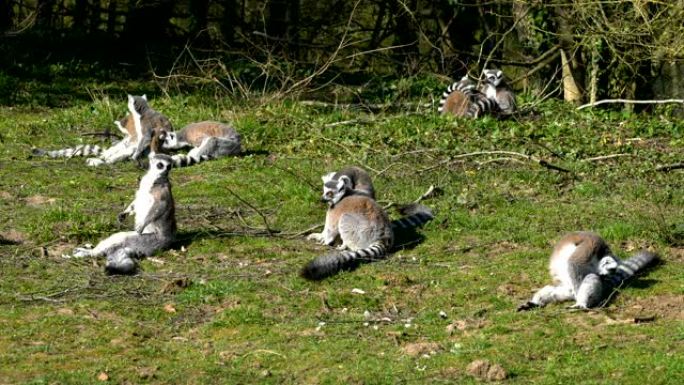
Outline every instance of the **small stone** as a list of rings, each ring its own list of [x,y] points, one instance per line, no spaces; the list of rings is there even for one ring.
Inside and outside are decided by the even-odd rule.
[[[108,375],[106,372],[100,372],[97,377],[98,380],[104,382],[109,380],[109,376]]]
[[[363,314],[364,318],[366,319],[370,319],[371,317],[371,313],[367,310],[365,310]]]
[[[351,291],[351,293],[356,294],[364,294],[367,293],[363,290],[357,288],[353,288]]]
[[[440,310],[439,312],[439,316],[443,319],[446,319],[447,317],[447,313],[443,311]]]

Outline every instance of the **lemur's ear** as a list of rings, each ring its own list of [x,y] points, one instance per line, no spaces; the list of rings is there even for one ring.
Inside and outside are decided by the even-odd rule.
[[[499,78],[501,78],[503,75],[502,71],[500,70],[499,69],[496,73],[496,76]]]
[[[331,181],[335,174],[335,172],[330,172],[330,173],[323,175],[321,178],[324,184],[330,181]]]
[[[342,175],[339,180],[344,183],[343,184],[343,185],[350,188],[352,187],[352,183],[351,179],[347,176],[346,175]]]
[[[143,98],[146,102],[147,100],[146,94],[143,94],[142,96],[142,100]]]
[[[127,97],[128,97],[128,101],[129,103],[133,102],[134,98],[131,94],[128,94]]]

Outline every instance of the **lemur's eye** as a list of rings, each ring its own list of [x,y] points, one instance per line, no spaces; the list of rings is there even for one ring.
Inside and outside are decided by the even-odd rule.
[[[327,197],[331,197],[333,196],[333,192],[332,191],[328,191],[326,194]]]
[[[164,169],[164,164],[160,162],[158,163],[157,164],[157,168],[161,170]]]

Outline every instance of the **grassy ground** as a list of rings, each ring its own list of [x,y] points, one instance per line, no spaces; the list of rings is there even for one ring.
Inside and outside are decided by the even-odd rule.
[[[243,135],[248,154],[171,172],[181,240],[176,248],[142,262],[142,273],[132,277],[105,277],[101,261],[63,259],[59,256],[84,243],[94,243],[132,224],[118,225],[115,217],[132,198],[142,172],[132,162],[94,169],[85,167],[83,159],[60,160],[26,159],[32,146],[54,148],[100,140],[82,134],[101,130],[125,111],[123,95],[96,95],[94,101],[60,109],[0,107],[0,235],[0,383],[195,383],[476,383],[465,369],[473,360],[486,359],[505,368],[510,383],[678,384],[684,382],[684,183],[683,171],[657,172],[656,166],[682,161],[684,154],[684,124],[666,114],[638,115],[573,110],[549,103],[515,121],[464,121],[438,117],[433,111],[413,112],[390,110],[374,114],[362,109],[317,107],[292,101],[249,104],[187,96],[152,98],[152,106],[168,115],[176,126],[209,118],[233,122]],[[323,222],[325,208],[318,202],[321,174],[353,163],[371,169],[382,204],[410,202],[434,184],[444,193],[425,202],[438,214],[422,231],[422,242],[399,248],[387,261],[369,264],[318,283],[303,281],[296,273],[304,263],[327,249],[306,241],[301,232]],[[622,258],[642,246],[656,250],[665,262],[623,289],[606,309],[575,313],[560,305],[518,314],[515,307],[548,281],[547,260],[554,241],[571,230],[592,230],[602,234]],[[556,171],[514,154],[461,155],[481,151],[512,151],[536,156],[570,172]],[[595,160],[589,158],[620,153],[617,157]],[[262,215],[275,234],[268,236]]]

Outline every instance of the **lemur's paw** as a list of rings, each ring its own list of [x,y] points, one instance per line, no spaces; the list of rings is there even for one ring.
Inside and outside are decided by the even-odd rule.
[[[309,234],[306,239],[311,241],[315,241],[320,243],[323,242],[323,234],[321,233],[311,233],[313,234]]]
[[[79,258],[88,257],[92,255],[92,249],[88,248],[76,248],[73,253],[71,257],[75,258]],[[65,257],[64,254],[63,257]]]
[[[519,312],[522,311],[526,311],[540,306],[530,301],[527,302],[522,304],[517,307],[517,311]]]
[[[336,247],[337,250],[342,251],[348,250],[348,247],[346,245],[342,244]]]
[[[91,167],[96,167],[101,165],[105,163],[102,159],[96,158],[89,158],[86,160],[86,164]]]
[[[566,307],[566,309],[571,310],[589,310],[589,308],[585,305],[577,303],[574,303],[576,304]]]
[[[612,257],[604,257],[599,261],[599,265],[598,267],[599,271],[599,275],[607,275],[611,274],[616,270],[618,266],[618,262]]]

